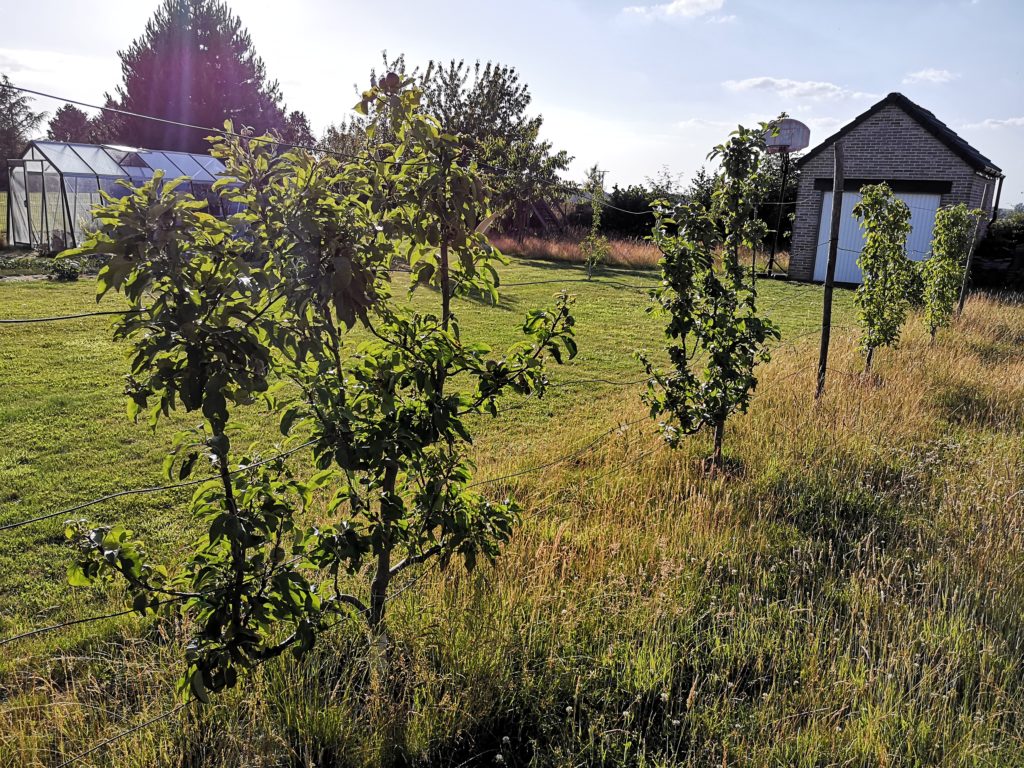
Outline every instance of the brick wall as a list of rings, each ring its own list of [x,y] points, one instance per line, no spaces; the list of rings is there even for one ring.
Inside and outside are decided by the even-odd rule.
[[[974,206],[991,205],[995,181],[980,176],[965,162],[898,106],[887,105],[844,136],[844,173],[846,178],[866,178],[870,179],[948,181],[952,184],[950,192],[941,196],[940,206],[964,202]],[[832,179],[834,171],[834,149],[831,145],[802,165],[798,193],[798,201],[792,239],[789,274],[792,279],[813,280],[814,264],[818,243],[828,238],[828,231],[819,232],[823,192],[815,189],[815,180],[821,178]]]

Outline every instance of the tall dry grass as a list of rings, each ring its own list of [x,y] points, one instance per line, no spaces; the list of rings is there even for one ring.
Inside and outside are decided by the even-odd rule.
[[[473,573],[422,571],[389,609],[393,648],[387,659],[368,649],[356,624],[339,627],[300,665],[286,659],[262,667],[249,684],[205,706],[133,734],[89,759],[93,765],[281,766],[459,765],[1018,766],[1024,764],[1024,462],[1024,308],[996,298],[973,298],[963,318],[931,345],[918,322],[908,327],[901,350],[879,354],[874,377],[866,378],[851,336],[835,337],[827,392],[816,406],[811,399],[817,346],[813,337],[775,350],[749,414],[729,421],[726,444],[733,468],[728,476],[708,477],[700,468],[709,444],[699,437],[672,452],[654,435],[633,389],[554,416],[545,434],[512,446],[496,439],[478,446],[481,477],[499,477],[580,450],[570,459],[493,487],[493,494],[514,494],[524,505],[524,521],[498,564]],[[54,640],[5,692],[0,710],[0,763],[44,766],[172,706],[167,690],[181,654],[172,627],[153,628],[134,621],[95,641],[74,636],[64,652]],[[635,420],[588,449],[595,433]]]
[[[563,263],[584,264],[586,260],[580,248],[581,237],[570,236],[545,238],[529,236],[521,241],[514,237],[503,235],[491,235],[490,240],[501,252],[526,258],[538,259]],[[661,257],[659,250],[650,243],[640,240],[614,238],[609,240],[609,256],[606,263],[611,266],[633,269],[650,269],[656,267]]]
[[[529,236],[521,240],[509,235],[494,234],[489,237],[492,244],[503,253],[521,257],[563,263],[582,264],[586,261],[580,247],[581,236],[543,237]],[[662,255],[656,246],[644,240],[613,238],[609,240],[609,255],[606,265],[614,267],[632,269],[653,269],[657,267]],[[762,252],[754,254],[745,248],[740,259],[742,265],[749,266],[753,256],[756,256],[758,269],[766,269],[769,254]],[[789,252],[781,252],[776,255],[772,273],[784,273],[788,272]]]

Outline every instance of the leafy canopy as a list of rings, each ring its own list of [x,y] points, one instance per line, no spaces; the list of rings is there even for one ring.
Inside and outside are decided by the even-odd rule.
[[[910,304],[913,265],[905,254],[905,244],[910,231],[910,211],[907,205],[896,197],[886,183],[862,186],[861,198],[853,208],[853,213],[858,219],[864,234],[864,244],[857,261],[862,274],[862,282],[855,295],[862,331],[860,346],[867,354],[867,366],[870,367],[873,351],[880,347],[896,347]]]
[[[208,465],[213,477],[198,487],[189,510],[204,531],[180,563],[153,565],[141,544],[123,527],[71,523],[68,534],[83,555],[70,575],[73,584],[90,584],[115,572],[125,579],[139,612],[179,610],[193,629],[180,691],[199,698],[235,684],[241,673],[289,649],[299,656],[338,621],[359,620],[381,636],[392,581],[404,571],[430,559],[471,569],[482,559],[495,558],[512,532],[518,509],[510,499],[491,499],[473,485],[470,414],[496,414],[504,393],[544,394],[546,361],[576,354],[569,298],[561,295],[552,310],[532,310],[522,322],[523,340],[501,353],[463,341],[451,300],[473,292],[496,297],[501,257],[477,230],[488,213],[488,189],[458,137],[446,133],[421,107],[421,92],[394,74],[364,94],[358,108],[368,118],[368,133],[391,136],[349,163],[301,151],[278,152],[270,137],[230,136],[213,147],[229,174],[214,186],[234,214],[224,222],[159,177],[101,209],[97,233],[79,252],[111,255],[99,278],[99,294],[122,292],[134,310],[118,322],[116,333],[134,348],[128,389],[130,414],[148,413],[151,424],[178,407],[202,415],[202,425],[177,436],[164,466],[168,475],[181,480]],[[268,460],[258,448],[240,452],[233,443],[235,407],[259,399],[277,412],[283,441]],[[438,305],[430,312],[413,311],[393,296],[392,271],[399,258],[412,267],[411,285],[435,288]],[[308,507],[320,496],[321,515],[314,521]],[[355,326],[366,331],[361,342],[348,337]],[[287,464],[278,453],[282,447],[295,455]]]
[[[774,124],[763,124],[753,130],[741,127],[722,145],[716,146],[708,158],[720,160],[709,205],[696,196],[669,209],[666,203],[658,206],[652,239],[662,252],[662,286],[652,292],[669,318],[665,333],[671,342],[667,349],[672,368],[666,372],[658,371],[649,360],[643,359],[651,378],[645,399],[653,417],[667,416],[662,425],[666,438],[671,444],[708,426],[716,430],[715,464],[722,464],[721,441],[726,420],[733,412],[745,412],[757,382],[754,370],[757,363],[768,360],[767,340],[779,337],[775,325],[758,314],[753,274],[742,266],[741,253],[754,248],[763,236],[765,226],[755,215],[765,190],[762,163],[765,152],[764,135]]]
[[[984,214],[981,210],[969,210],[965,204],[961,203],[954,206],[940,208],[936,213],[930,257],[921,264],[924,305],[924,324],[933,339],[938,330],[949,325],[956,305],[963,279],[969,253],[976,235],[977,223]]]
[[[57,109],[47,128],[47,136],[50,140],[89,143],[92,139],[91,122],[89,116],[82,110],[69,102]]]
[[[531,201],[560,198],[563,193],[551,184],[567,169],[572,158],[564,151],[555,151],[551,143],[540,138],[544,117],[528,113],[533,96],[514,67],[492,62],[467,64],[464,60],[429,61],[425,68],[408,71],[404,54],[391,59],[385,53],[383,62],[386,70],[415,80],[423,92],[424,109],[435,117],[444,133],[459,137],[459,143],[477,162],[480,173],[486,178],[490,194],[490,207],[494,216],[501,216]],[[324,145],[339,151],[347,151],[366,140],[365,125],[346,121],[329,127],[324,138]],[[378,131],[375,141],[388,139],[384,131]],[[377,71],[371,71],[371,80],[378,82]]]

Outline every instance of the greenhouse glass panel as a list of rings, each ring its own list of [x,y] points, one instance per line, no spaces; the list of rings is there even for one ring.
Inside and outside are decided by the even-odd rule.
[[[8,224],[9,230],[8,236],[11,243],[22,245],[31,245],[31,233],[27,215],[27,188],[24,164],[17,166],[12,166],[10,170],[10,197],[9,208],[11,219]]]
[[[194,155],[190,156],[203,166],[213,177],[217,177],[223,174],[226,169],[223,163],[217,158],[206,155]]]
[[[65,220],[62,183],[60,175],[52,170],[42,174],[44,195],[45,217],[48,229],[48,246],[50,250],[57,251],[63,250],[70,246],[67,236],[67,224]]]
[[[100,177],[98,180],[99,189],[114,199],[120,199],[130,194],[131,189],[124,185],[123,181],[131,181],[128,179],[122,179],[106,177]]]
[[[55,167],[59,171],[63,173],[86,174],[95,174],[94,170],[69,146],[61,143],[43,142],[38,142],[38,149]]]
[[[124,169],[132,183],[137,186],[152,178],[153,172],[151,168],[145,167],[140,167],[126,166]]]
[[[100,146],[78,144],[68,145],[76,153],[86,162],[97,175],[104,176],[126,176],[120,165]]]
[[[138,154],[140,158],[146,162],[154,171],[159,170],[163,171],[166,179],[170,180],[188,175],[176,165],[164,153],[150,150],[141,150]]]
[[[33,246],[48,243],[48,223],[46,215],[42,167],[42,161],[26,162],[26,181],[28,218],[30,227],[30,241]]]
[[[211,183],[215,180],[213,176],[207,172],[205,168],[191,155],[183,153],[169,152],[162,153],[166,156],[178,167],[194,181]]]
[[[87,235],[87,230],[92,224],[94,218],[92,212],[94,208],[102,202],[96,176],[65,176],[64,182],[68,205],[72,219],[71,233],[75,244],[82,242]]]

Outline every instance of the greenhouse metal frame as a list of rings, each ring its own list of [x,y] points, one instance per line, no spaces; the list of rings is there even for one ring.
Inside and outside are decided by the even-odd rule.
[[[190,192],[198,199],[208,201],[211,213],[221,216],[219,197],[212,193],[212,184],[225,172],[224,164],[208,155],[161,150],[135,149],[115,146],[53,141],[32,141],[19,159],[6,160],[9,185],[7,205],[8,241],[14,245],[27,246],[46,252],[55,252],[77,246],[86,236],[93,219],[92,209],[104,200],[102,193],[118,199],[130,191],[121,181],[137,186],[161,170],[166,180],[182,178],[186,180],[179,189]]]

